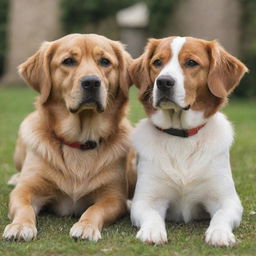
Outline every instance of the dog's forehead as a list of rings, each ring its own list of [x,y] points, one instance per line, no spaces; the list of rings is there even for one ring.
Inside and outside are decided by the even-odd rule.
[[[208,56],[207,48],[208,42],[203,40],[191,37],[186,37],[186,40],[180,52],[181,54],[184,53],[196,55],[204,57]]]
[[[85,51],[89,52],[93,50],[96,47],[100,48],[111,53],[113,50],[111,46],[111,41],[108,39],[106,37],[94,34],[71,34],[64,37],[59,40],[57,40],[57,43],[59,50],[65,50],[80,49],[81,51]]]
[[[163,53],[170,56],[170,58],[172,57],[174,52],[178,53],[179,56],[188,55],[196,55],[204,57],[208,57],[207,49],[207,45],[208,41],[206,41],[191,37],[169,37],[161,40],[159,44],[156,49],[156,54],[163,54]]]
[[[164,53],[169,54],[171,53],[171,43],[175,37],[167,37],[169,38],[164,38],[159,41],[159,43],[156,48],[155,53],[158,54]]]
[[[158,44],[155,49],[154,55],[158,55],[159,57],[166,58],[170,58],[173,56],[174,52],[178,54],[181,49],[182,47],[183,49],[183,45],[186,40],[186,38],[184,37],[169,37],[161,39],[158,42]]]

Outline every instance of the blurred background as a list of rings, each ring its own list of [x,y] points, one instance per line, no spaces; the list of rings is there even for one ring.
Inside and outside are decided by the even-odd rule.
[[[38,49],[42,41],[49,40],[54,40],[68,33],[98,33],[127,44],[127,48],[134,58],[139,56],[142,52],[148,37],[163,37],[172,35],[193,36],[209,40],[217,39],[228,51],[240,59],[249,67],[250,71],[243,80],[241,85],[235,90],[235,95],[239,97],[256,97],[256,75],[255,71],[256,57],[256,0],[127,0],[11,0],[0,0],[0,86],[21,85],[21,81],[17,74],[17,66]]]

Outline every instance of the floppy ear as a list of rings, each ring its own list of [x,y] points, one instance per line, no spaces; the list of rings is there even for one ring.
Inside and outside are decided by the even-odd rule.
[[[243,76],[248,70],[246,66],[236,58],[231,55],[224,50],[218,42],[212,41],[209,45],[210,58],[211,58],[210,68],[208,76],[208,85],[209,89],[213,95],[220,98],[224,98],[228,96],[238,84]]]
[[[44,104],[47,100],[50,94],[51,88],[51,84],[50,69],[49,67],[52,56],[51,43],[47,42],[44,42],[41,46],[39,50],[32,56],[27,59],[27,60],[18,67],[19,73],[24,80],[25,80],[28,85],[41,94],[40,97],[41,103]]]
[[[128,98],[129,89],[132,84],[132,83],[128,70],[129,66],[132,62],[132,58],[129,53],[125,50],[124,45],[119,42],[115,41],[112,41],[112,47],[116,55],[118,60],[119,72],[119,84],[121,91],[125,97],[126,98]]]
[[[149,64],[151,59],[153,56],[154,52],[160,41],[161,40],[155,39],[149,39],[149,41],[147,45],[143,54],[132,63],[129,69],[129,71],[132,81],[139,90],[139,98],[142,102],[143,101],[147,100],[147,91],[153,84],[153,82],[150,76],[149,68]]]

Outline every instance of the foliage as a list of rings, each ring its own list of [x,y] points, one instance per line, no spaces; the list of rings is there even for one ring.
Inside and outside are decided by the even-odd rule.
[[[0,76],[3,72],[4,66],[4,61],[6,49],[6,38],[7,26],[7,17],[9,4],[9,0],[0,0]]]

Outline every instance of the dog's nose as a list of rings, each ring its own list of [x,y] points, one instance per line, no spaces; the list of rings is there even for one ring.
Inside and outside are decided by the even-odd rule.
[[[99,77],[95,75],[88,75],[90,76],[85,76],[80,79],[81,85],[83,89],[87,89],[96,88],[100,87],[101,83],[101,81]]]
[[[160,75],[162,76],[158,77],[156,82],[158,89],[169,89],[174,86],[176,81],[175,80],[173,77],[166,75]]]

